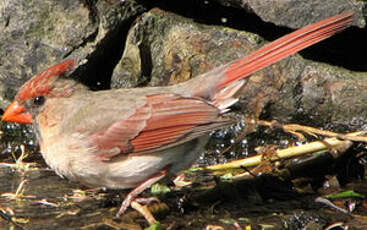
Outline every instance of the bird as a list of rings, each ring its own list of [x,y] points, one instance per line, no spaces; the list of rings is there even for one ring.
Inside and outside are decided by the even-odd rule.
[[[40,147],[40,151],[47,165],[59,175],[89,187],[103,187],[111,189],[132,189],[122,202],[119,210],[116,215],[120,218],[138,195],[162,178],[172,176],[189,167],[198,158],[209,138],[209,133],[235,123],[235,119],[225,115],[238,100],[235,95],[242,87],[246,79],[254,73],[284,58],[333,35],[349,26],[353,19],[353,12],[344,12],[299,29],[265,45],[247,56],[217,67],[188,81],[169,86],[113,89],[94,91],[65,74],[78,67],[78,59],[67,59],[37,74],[23,84],[12,103],[6,108],[2,116],[3,121],[27,124],[32,122]]]

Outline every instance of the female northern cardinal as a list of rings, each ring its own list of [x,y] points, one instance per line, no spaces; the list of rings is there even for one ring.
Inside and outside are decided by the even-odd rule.
[[[2,117],[4,121],[24,123],[33,123],[38,137],[42,154],[46,162],[57,174],[90,186],[118,189],[134,188],[124,200],[117,215],[121,215],[137,195],[167,174],[174,174],[192,164],[208,140],[208,132],[233,123],[232,119],[221,115],[238,100],[233,96],[244,83],[243,79],[253,73],[330,36],[346,28],[352,20],[353,14],[349,12],[332,17],[298,30],[274,41],[246,57],[216,68],[209,72],[183,83],[172,86],[106,90],[94,92],[74,80],[59,76],[74,67],[77,62],[73,59],[64,61],[38,74],[26,82],[19,91],[13,103],[7,108]]]

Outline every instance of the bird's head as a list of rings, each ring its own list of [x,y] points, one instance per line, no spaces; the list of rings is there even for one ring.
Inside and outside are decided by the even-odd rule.
[[[45,102],[46,102],[47,98],[54,97],[66,96],[71,93],[71,89],[61,85],[57,83],[58,77],[67,71],[72,69],[75,65],[75,59],[69,59],[53,66],[36,75],[30,79],[21,87],[16,96],[14,100],[6,109],[2,117],[3,121],[11,122],[24,123],[22,124],[32,123],[33,119],[32,114],[40,109]]]

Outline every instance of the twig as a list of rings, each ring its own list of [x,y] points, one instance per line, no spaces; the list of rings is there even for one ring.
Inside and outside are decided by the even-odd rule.
[[[150,225],[152,225],[157,222],[156,220],[150,211],[147,206],[139,204],[138,202],[134,201],[131,202],[131,207],[137,211],[142,215],[143,215],[146,220],[147,220]]]
[[[270,161],[276,161],[282,159],[287,159],[292,157],[296,157],[301,155],[323,151],[339,146],[343,144],[345,145],[349,145],[352,143],[348,140],[340,140],[335,137],[330,138],[325,138],[324,140],[316,141],[301,145],[279,150],[276,153],[274,157],[270,157]],[[233,161],[223,164],[219,164],[205,167],[207,169],[212,170],[216,170],[237,169],[243,167],[248,167],[255,166],[261,163],[263,158],[263,154],[259,154],[254,156],[243,159]],[[360,132],[356,132],[343,135],[349,138],[350,137],[354,137],[365,134],[365,130]]]
[[[0,217],[6,221],[12,224],[18,228],[24,230],[28,230],[27,228],[19,224],[14,221],[13,221],[12,217],[7,214],[5,210],[3,210],[0,206]]]
[[[286,132],[292,133],[293,134],[302,139],[303,135],[298,132],[302,132],[315,137],[318,135],[329,137],[335,137],[342,140],[348,140],[358,142],[362,142],[367,143],[367,136],[361,136],[366,134],[367,132],[367,131],[360,131],[358,135],[343,134],[330,131],[326,130],[322,130],[315,128],[307,126],[305,126],[297,124],[286,124],[284,125],[276,121],[270,121],[258,120],[260,121],[256,121],[259,125],[272,127],[281,128]]]
[[[337,206],[327,199],[320,197],[319,197],[315,199],[315,202],[318,202],[324,204],[329,207],[333,208],[338,211],[344,214],[349,215],[351,214],[348,211],[348,210],[341,208]]]

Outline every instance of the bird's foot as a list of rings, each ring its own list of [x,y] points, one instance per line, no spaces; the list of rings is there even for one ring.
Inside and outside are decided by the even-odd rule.
[[[185,174],[183,173],[179,175],[173,180],[173,182],[175,185],[177,187],[181,188],[192,184],[192,182],[185,181]]]
[[[161,201],[158,198],[154,197],[147,197],[149,198],[142,197],[138,197],[136,198],[135,198],[133,202],[136,202],[142,205],[148,205],[154,202],[160,203],[159,202]]]
[[[128,194],[123,201],[119,210],[117,214],[116,215],[117,218],[121,217],[126,211],[129,206],[132,205],[132,201],[140,205],[139,202],[143,200],[144,199],[140,198],[136,197],[143,192],[146,189],[161,179],[166,175],[167,172],[168,171],[164,170],[156,174],[139,185]],[[146,198],[145,201],[149,200],[155,199],[153,198]],[[136,209],[136,210],[140,212],[140,211]]]

